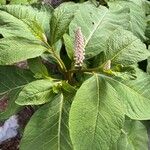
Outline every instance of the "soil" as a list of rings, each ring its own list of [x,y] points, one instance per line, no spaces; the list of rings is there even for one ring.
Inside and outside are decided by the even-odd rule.
[[[18,113],[18,122],[20,127],[19,130],[18,135],[16,137],[9,139],[5,141],[1,144],[0,145],[0,150],[19,150],[19,145],[22,133],[21,132],[24,128],[33,114],[34,112],[33,108],[31,107],[27,107],[25,108]]]

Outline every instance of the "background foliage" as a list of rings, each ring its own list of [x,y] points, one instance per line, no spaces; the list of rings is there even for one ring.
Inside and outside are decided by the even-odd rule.
[[[148,139],[147,130],[145,125],[150,118],[150,75],[149,77],[150,69],[150,54],[149,50],[150,38],[150,2],[146,0],[103,0],[99,1],[93,0],[87,2],[81,1],[63,3],[57,7],[58,3],[47,1],[42,2],[34,0],[12,0],[10,1],[0,0],[0,31],[2,37],[0,40],[0,100],[7,96],[9,100],[7,109],[0,112],[0,120],[3,120],[16,113],[26,106],[31,105],[35,111],[24,131],[20,146],[20,150],[26,150],[30,149],[35,150],[47,149],[70,150],[74,149],[81,150],[135,150],[148,149]],[[85,58],[83,66],[79,68],[74,67],[74,50],[75,32],[79,26],[84,36]],[[22,61],[27,61],[27,66],[25,68],[19,68],[16,64]],[[109,62],[111,62],[110,67],[105,69]]]

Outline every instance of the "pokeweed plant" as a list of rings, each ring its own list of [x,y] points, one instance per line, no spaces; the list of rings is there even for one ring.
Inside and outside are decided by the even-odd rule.
[[[148,138],[146,128],[139,120],[150,120],[150,76],[139,69],[137,63],[148,58],[150,54],[144,43],[149,43],[149,34],[144,33],[150,28],[146,21],[149,16],[148,9],[150,5],[147,1],[136,0],[126,1],[112,1],[107,2],[107,6],[97,5],[92,2],[76,3],[70,2],[64,3],[55,9],[48,5],[44,4],[22,5],[0,5],[0,33],[4,36],[0,40],[0,95],[2,101],[6,96],[8,99],[8,105],[5,111],[1,111],[0,115],[0,119],[3,120],[27,106],[32,106],[35,111],[29,122],[25,128],[20,145],[20,150],[57,150],[121,150],[135,150],[148,149]],[[18,68],[18,62],[27,61],[26,68]]]

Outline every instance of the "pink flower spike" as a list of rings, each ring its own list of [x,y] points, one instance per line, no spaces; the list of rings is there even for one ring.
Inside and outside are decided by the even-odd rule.
[[[75,33],[75,49],[74,53],[75,67],[82,67],[83,62],[85,58],[84,54],[85,56],[84,41],[84,36],[83,35],[80,27],[78,27]]]

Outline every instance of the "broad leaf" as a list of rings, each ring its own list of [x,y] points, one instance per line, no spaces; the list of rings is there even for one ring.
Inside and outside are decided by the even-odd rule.
[[[65,3],[61,5],[57,8],[55,10],[52,16],[51,21],[51,44],[53,44],[58,41],[58,40],[62,38],[63,34],[66,32],[69,27],[69,25],[72,20],[73,19],[76,8],[76,4],[72,3]]]
[[[94,56],[98,54],[103,51],[106,51],[107,47],[107,40],[109,37],[113,32],[115,30],[121,25],[122,26],[126,26],[127,19],[127,10],[110,11],[110,10],[103,6],[101,6],[98,8],[93,5],[90,3],[84,3],[79,5],[79,9],[75,15],[74,19],[73,20],[70,25],[70,34],[73,39],[75,37],[75,33],[74,33],[78,27],[81,27],[82,32],[85,38],[85,48],[86,58],[89,58]]]
[[[35,113],[32,117],[25,129],[24,135],[21,142],[20,146],[20,150],[25,150],[29,149],[36,150],[42,150],[40,149],[49,150],[49,149],[56,150],[73,150],[69,135],[68,126],[68,115],[70,108],[72,97],[73,96],[69,95],[67,97],[62,95],[61,93],[54,98],[52,102],[45,105],[40,108]]]
[[[137,92],[142,95],[142,96],[147,98],[150,99],[150,75],[149,75],[141,70],[140,69],[136,69],[137,79],[135,80],[130,80],[130,81],[129,83],[127,79],[127,81],[123,81],[123,83],[130,87],[131,89],[132,87],[135,91],[139,91]]]
[[[113,64],[114,63],[118,64],[129,65],[134,64],[145,59],[149,56],[150,56],[150,53],[146,48],[145,44],[144,44],[135,36],[130,32],[122,29],[117,29],[119,30],[115,30],[112,35],[111,35],[107,41],[107,47],[106,56],[107,60],[111,60]]]
[[[39,0],[11,0],[10,3],[11,4],[28,4],[35,3]]]
[[[6,4],[6,0],[0,0],[0,4]]]
[[[0,65],[6,65],[11,64],[25,60],[31,58],[37,57],[39,56],[47,50],[47,48],[43,46],[42,45],[39,41],[33,41],[23,38],[16,37],[13,37],[9,38],[4,38],[0,39]]]
[[[129,119],[125,121],[125,124],[123,129],[122,130],[122,134],[118,140],[113,146],[111,149],[112,150],[143,150],[141,149],[146,150],[148,150],[148,137],[146,127],[139,121],[129,120]]]
[[[123,114],[124,109],[122,104],[119,100],[115,90],[111,87],[111,85],[106,82],[100,77],[96,75],[84,82],[77,92],[75,98],[71,107],[69,122],[71,138],[74,146],[74,149],[81,150],[86,149],[97,150],[99,149],[104,150],[108,150],[111,145],[115,142],[116,142],[120,135],[121,129],[124,123],[124,112]]]
[[[25,24],[26,23],[29,28],[29,29],[36,39],[37,39],[44,42],[45,43],[47,43],[47,38],[42,27],[35,21],[29,20],[31,19],[25,19],[23,20]]]
[[[120,82],[112,78],[105,76],[103,76],[108,83],[111,84],[111,85],[117,92],[120,97],[120,101],[124,102],[126,110],[126,115],[130,117],[131,119],[140,120],[149,120],[150,118],[150,108],[149,110],[150,104],[150,99],[149,94],[145,94],[149,92],[149,85],[148,87],[149,80],[150,82],[149,78],[141,78],[138,80],[132,81],[134,82],[130,81],[127,80],[127,83]],[[142,85],[147,85],[147,88],[146,88]],[[146,82],[143,82],[145,80]],[[131,85],[130,82],[132,83]],[[148,82],[147,84],[147,80]]]
[[[129,10],[127,15],[128,17],[128,21],[129,25],[128,29],[134,33],[134,35],[135,35],[142,40],[145,40],[145,35],[144,35],[146,27],[146,23],[145,18],[146,20],[145,12],[143,6],[143,4],[141,0],[139,2],[138,0],[126,1],[118,0],[120,1],[115,1],[107,3],[109,4],[109,8],[113,10],[117,10],[123,8],[121,9],[128,8]]]
[[[30,32],[29,26],[27,25],[26,24],[22,19],[29,19],[33,21],[36,21],[44,30],[47,35],[51,34],[50,33],[49,24],[51,18],[51,14],[53,10],[51,7],[44,5],[35,5],[31,6],[19,5],[4,5],[0,7],[1,10],[4,10],[2,11],[0,11],[0,23],[1,27],[0,29],[0,33],[4,35],[4,37],[15,36],[20,36],[28,38],[32,38],[32,34]]]
[[[147,27],[145,32],[146,38],[147,36],[147,44],[150,45],[150,15],[148,15],[147,18]]]
[[[0,96],[4,95],[8,95],[8,105],[5,111],[1,112],[0,113],[0,120],[5,119],[19,111],[21,107],[16,104],[15,105],[15,101],[18,95],[21,90],[27,83],[32,81],[34,80],[33,75],[32,73],[26,70],[19,69],[16,67],[10,66],[9,68],[8,66],[6,67],[0,66]]]
[[[25,86],[19,94],[18,99],[17,97],[16,103],[19,105],[38,105],[46,103],[50,101],[54,98],[55,94],[54,95],[52,87],[54,86],[54,82],[53,82],[50,80],[42,79],[44,80],[37,80],[30,83]]]
[[[21,90],[22,89],[16,89],[18,90],[14,90],[9,93],[7,102],[7,106],[5,110],[4,111],[0,111],[0,121],[4,120],[17,113],[22,109],[22,107],[16,104],[15,101],[18,95]]]
[[[23,70],[16,67],[10,66],[0,66],[0,85],[1,83],[0,90],[0,96],[6,94],[7,94],[12,91],[14,90],[23,88],[27,83],[32,81],[34,80],[33,75],[32,73],[26,70]]]

